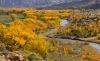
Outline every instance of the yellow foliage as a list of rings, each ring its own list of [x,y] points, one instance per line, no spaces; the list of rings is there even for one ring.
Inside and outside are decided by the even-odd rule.
[[[10,14],[10,15],[13,21],[16,19],[17,15],[14,13]]]
[[[36,35],[34,31],[33,33],[33,28],[35,28],[37,30],[45,29],[46,28],[46,24],[39,20],[27,19],[26,19],[22,21],[18,20],[15,21],[10,24],[10,27],[6,28],[4,26],[0,28],[5,28],[3,32],[4,34],[2,42],[6,44],[4,45],[10,45],[12,49],[16,49],[23,48],[27,50],[29,50],[33,52],[38,53],[42,55],[46,54],[48,51],[49,42],[45,40],[42,36],[43,35]]]
[[[61,33],[64,34],[70,34],[71,30],[72,29],[68,27],[70,26],[63,26],[60,30]]]
[[[6,26],[0,23],[0,33],[2,33],[5,28],[6,30]]]
[[[83,49],[83,51],[81,53],[80,61],[99,61],[100,59],[100,55],[97,51],[97,50],[88,46],[84,46]]]
[[[98,36],[98,39],[100,39],[100,34],[96,35]]]
[[[17,25],[13,26],[11,26],[8,28],[4,30],[4,38],[2,42],[6,44],[7,45],[11,45],[12,47],[17,45],[18,47],[19,49],[19,47],[24,45],[29,41],[34,40],[32,39],[36,37],[36,34],[34,32],[27,28],[22,28],[21,26]]]
[[[67,46],[65,47],[64,48],[64,53],[66,56],[69,52],[70,53],[74,51],[72,47],[71,46]]]
[[[47,53],[48,51],[49,46],[49,42],[47,41],[39,35],[39,37],[38,35],[35,39],[34,37],[34,40],[30,41],[28,45],[24,47],[29,47],[28,49],[33,52],[39,53],[39,54],[43,55]],[[26,49],[27,49],[28,48],[26,48]]]
[[[34,31],[46,29],[47,27],[47,26],[43,21],[31,19],[32,18],[26,18],[28,19],[24,19],[23,22],[27,27]]]

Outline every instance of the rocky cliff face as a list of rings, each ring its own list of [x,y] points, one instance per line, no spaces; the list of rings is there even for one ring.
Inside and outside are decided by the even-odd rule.
[[[58,4],[68,2],[79,1],[81,0],[0,0],[0,7],[41,7],[50,6]]]

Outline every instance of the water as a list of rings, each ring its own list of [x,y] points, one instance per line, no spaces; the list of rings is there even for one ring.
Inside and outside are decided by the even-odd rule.
[[[100,44],[99,44],[88,42],[90,46],[98,50],[99,54],[100,52]],[[62,26],[64,26],[69,23],[68,22],[66,19],[62,19],[61,23],[59,24]],[[72,42],[74,42],[72,41],[77,42],[77,40],[76,40],[68,40]],[[83,42],[85,41],[81,41],[79,42]],[[66,40],[67,40],[67,39],[66,38]]]
[[[69,23],[68,22],[66,19],[62,19],[62,21],[60,23],[61,26],[64,26]]]
[[[99,54],[100,52],[100,44],[93,43],[89,43],[89,45],[98,50]]]

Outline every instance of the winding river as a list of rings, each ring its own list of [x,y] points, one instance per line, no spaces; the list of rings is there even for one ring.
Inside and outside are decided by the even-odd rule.
[[[100,44],[93,43],[89,42],[87,42],[89,45],[98,50],[99,53],[100,51]],[[61,26],[66,26],[64,25],[68,24],[68,21],[64,19],[62,19],[62,21],[60,23]],[[71,42],[79,42],[83,43],[84,41],[73,40],[63,39],[61,40],[67,40]]]

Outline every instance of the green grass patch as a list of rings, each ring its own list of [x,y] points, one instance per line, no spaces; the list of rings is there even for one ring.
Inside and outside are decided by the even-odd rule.
[[[9,24],[4,24],[8,27],[11,25]]]
[[[10,16],[11,15],[0,15],[0,22],[4,23],[8,23],[12,22],[12,20]],[[21,15],[17,15],[16,21],[17,20],[22,20],[24,17]]]

